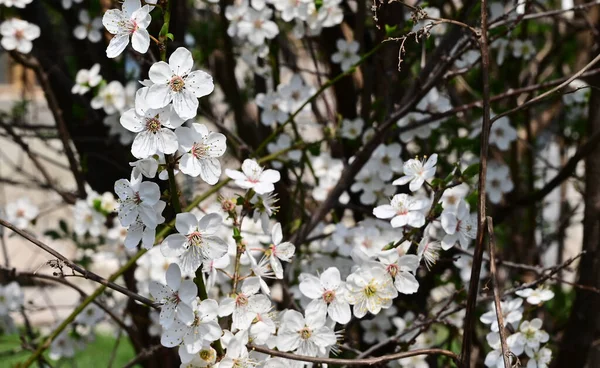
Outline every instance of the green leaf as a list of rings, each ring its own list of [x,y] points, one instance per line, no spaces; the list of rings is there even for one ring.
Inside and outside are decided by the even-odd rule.
[[[386,36],[390,37],[393,36],[393,35],[398,28],[398,26],[397,25],[391,26],[387,24],[385,24],[385,28]]]
[[[168,33],[169,25],[168,23],[164,23],[160,31],[159,36],[159,37],[164,38],[164,37],[168,37]]]
[[[168,33],[166,36],[169,40],[174,41],[174,35],[172,33]]]
[[[464,178],[469,179],[475,177],[479,172],[480,164],[478,163],[476,163],[469,166],[464,170],[462,174]]]

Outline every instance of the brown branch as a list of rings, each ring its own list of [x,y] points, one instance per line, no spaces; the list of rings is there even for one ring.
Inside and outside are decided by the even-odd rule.
[[[158,344],[158,345],[151,346],[150,348],[146,349],[141,352],[125,365],[124,366],[123,368],[130,368],[135,366],[139,363],[144,361],[150,358],[158,351],[162,348],[162,345]]]
[[[75,204],[75,198],[69,193],[63,191],[56,187],[54,183],[54,179],[50,175],[46,169],[41,163],[38,158],[31,150],[26,142],[14,131],[10,125],[0,120],[0,126],[10,135],[12,139],[27,155],[44,179],[49,187],[62,197],[64,201],[70,204]]]
[[[459,357],[454,353],[448,350],[432,348],[428,349],[420,349],[392,354],[379,357],[362,359],[345,359],[318,357],[299,355],[292,353],[283,352],[253,345],[248,345],[249,349],[265,354],[297,361],[326,364],[332,364],[354,366],[367,366],[379,364],[400,359],[421,355],[440,355],[450,357],[459,367],[460,365]]]
[[[62,142],[65,154],[68,160],[71,172],[73,173],[77,186],[80,198],[85,198],[86,194],[85,187],[85,182],[74,152],[71,147],[71,139],[63,114],[53,90],[50,85],[49,79],[39,62],[32,56],[26,57],[15,51],[11,51],[10,54],[16,61],[26,67],[33,69],[44,92],[49,107],[52,112],[57,128],[59,137]]]
[[[468,292],[466,310],[464,321],[464,330],[462,347],[461,352],[461,362],[464,367],[470,367],[472,336],[474,332],[475,314],[479,284],[479,280],[483,258],[486,216],[486,184],[487,162],[489,143],[489,135],[492,121],[490,119],[490,86],[489,77],[490,63],[488,37],[488,27],[487,0],[481,0],[481,37],[479,41],[481,56],[482,82],[483,84],[483,123],[480,144],[480,157],[479,180],[478,203],[477,214],[478,212],[478,223],[475,249]]]
[[[62,284],[71,288],[78,292],[82,298],[86,298],[87,294],[80,288],[76,285],[61,277],[47,275],[28,272],[17,272],[16,269],[12,269],[0,267],[0,270],[8,280],[16,280],[20,278],[32,280],[35,279],[41,279]],[[125,324],[123,320],[114,314],[108,307],[96,300],[92,301],[118,324],[124,331],[129,331],[129,327]]]
[[[567,86],[574,80],[578,78],[583,75],[586,71],[596,64],[600,59],[600,53],[596,57],[581,69],[566,80],[557,86],[545,92],[540,95],[533,98],[510,110],[504,112],[495,116],[491,121],[492,124],[499,119],[521,110],[545,99]]]
[[[487,216],[486,220],[487,224],[490,261],[490,273],[492,284],[493,294],[499,332],[500,337],[502,354],[505,368],[511,368],[510,357],[511,352],[508,347],[506,339],[507,339],[500,297],[498,277],[496,270],[496,263],[495,256],[496,248],[494,234],[493,222],[491,217]]]
[[[57,258],[58,260],[71,269],[80,273],[87,279],[97,282],[105,286],[121,293],[144,304],[156,309],[159,309],[158,305],[149,299],[132,292],[126,288],[109,281],[98,275],[81,267],[74,263],[57,251],[25,232],[17,228],[10,223],[0,219],[0,225],[5,227],[13,231],[37,246]]]

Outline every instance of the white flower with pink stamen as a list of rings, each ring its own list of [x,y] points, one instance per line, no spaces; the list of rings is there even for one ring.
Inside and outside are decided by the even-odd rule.
[[[177,257],[179,265],[184,273],[194,273],[205,260],[210,260],[220,258],[227,253],[228,247],[227,243],[222,239],[215,235],[222,224],[223,220],[221,216],[215,213],[208,214],[198,219],[193,213],[181,213],[176,216],[176,228],[179,233],[170,235],[165,239],[161,245],[161,252],[166,257]]]
[[[125,49],[129,43],[130,36],[133,49],[141,53],[146,53],[149,47],[150,41],[150,36],[146,28],[150,25],[151,17],[149,13],[151,9],[148,5],[141,6],[140,0],[125,0],[121,10],[117,9],[111,9],[106,12],[103,17],[102,22],[107,31],[114,35],[109,44],[106,51],[107,57],[114,58],[120,55]]]
[[[280,180],[280,174],[278,171],[270,169],[264,170],[256,161],[249,159],[245,159],[242,165],[242,172],[230,169],[226,169],[226,175],[235,181],[236,185],[244,189],[252,189],[259,194],[265,194],[274,191],[274,184]]]

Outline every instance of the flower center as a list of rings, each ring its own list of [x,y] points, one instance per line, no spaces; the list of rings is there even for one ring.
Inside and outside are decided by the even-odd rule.
[[[309,339],[311,337],[312,333],[312,331],[307,327],[305,327],[299,331],[299,333],[302,339],[305,340]]]
[[[25,213],[26,212],[22,209],[18,209],[16,213],[16,217],[20,218],[23,217],[24,217]]]
[[[202,236],[201,232],[193,232],[187,236],[188,240],[188,243],[193,246],[198,246],[198,247],[202,246],[203,242]]]
[[[208,350],[201,350],[199,354],[200,358],[205,361],[212,361],[212,359],[213,355],[211,351],[207,349]]]
[[[394,264],[389,264],[386,269],[389,274],[393,277],[395,277],[397,274],[399,270],[399,269],[398,265]]]
[[[191,150],[191,154],[197,159],[201,159],[206,158],[208,152],[208,148],[209,147],[204,144],[200,143],[194,143],[194,144]]]
[[[22,41],[20,40],[24,39],[24,31],[22,30],[18,30],[16,31],[15,32],[14,36],[18,41]]]
[[[240,307],[248,305],[248,297],[244,294],[239,294],[236,298],[236,304],[239,308]]]
[[[367,285],[364,289],[364,293],[367,297],[371,297],[375,296],[377,292],[377,288],[373,281],[371,283]]]
[[[161,128],[161,124],[160,119],[159,121],[157,117],[153,117],[155,118],[150,118],[146,120],[146,130],[154,134],[156,134]]]
[[[324,292],[322,297],[325,302],[329,304],[330,303],[334,301],[335,297],[335,291],[331,290],[327,290],[329,291]]]
[[[175,92],[180,92],[185,86],[185,82],[182,77],[178,76],[174,76],[169,83],[171,89]]]

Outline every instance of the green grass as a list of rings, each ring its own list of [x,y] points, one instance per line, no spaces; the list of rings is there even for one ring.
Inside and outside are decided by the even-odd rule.
[[[70,359],[63,359],[56,361],[50,360],[47,353],[43,355],[53,367],[74,368],[78,367],[85,368],[107,367],[113,351],[117,339],[111,335],[105,335],[97,334],[95,341],[85,346],[85,350],[77,350],[74,358]],[[10,368],[20,362],[24,362],[31,352],[21,350],[21,343],[18,335],[0,335],[0,368]],[[135,357],[135,353],[128,339],[124,336],[120,340],[112,366],[115,367],[122,367],[128,362]],[[33,367],[37,367],[36,363]]]

